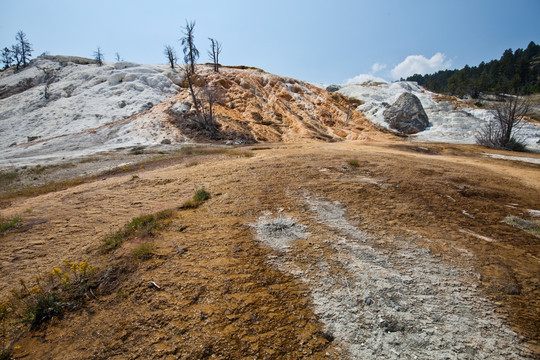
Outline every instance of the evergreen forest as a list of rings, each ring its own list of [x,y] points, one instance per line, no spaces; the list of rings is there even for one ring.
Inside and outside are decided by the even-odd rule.
[[[483,62],[476,66],[467,66],[458,70],[442,70],[433,74],[423,75],[416,74],[407,78],[408,81],[415,81],[429,90],[435,92],[464,97],[478,98],[481,94],[510,94],[525,95],[540,92],[540,46],[531,41],[526,49],[518,49],[514,51],[507,49],[499,60],[493,60],[487,63]]]

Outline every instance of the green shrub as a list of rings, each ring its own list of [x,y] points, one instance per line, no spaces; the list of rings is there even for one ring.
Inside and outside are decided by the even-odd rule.
[[[6,219],[0,218],[0,235],[1,235],[5,232],[15,227],[21,220],[21,218],[17,216],[10,219]]]
[[[160,227],[160,221],[170,218],[174,215],[174,210],[164,210],[154,214],[144,215],[134,218],[121,229],[105,237],[103,241],[104,243],[101,247],[101,251],[105,253],[116,250],[126,239],[134,237],[142,238],[153,237],[155,233]]]
[[[11,310],[11,304],[8,302],[0,303],[0,360],[6,360],[11,358],[11,351],[7,347],[7,327],[9,323],[8,320]]]
[[[60,268],[55,268],[50,272],[45,280],[37,276],[34,285],[27,286],[26,282],[21,279],[19,288],[12,291],[14,301],[12,305],[15,310],[16,316],[21,319],[23,323],[29,324],[32,329],[37,328],[42,324],[59,315],[64,311],[67,306],[73,308],[83,303],[87,298],[91,288],[95,283],[97,270],[86,261],[78,263],[64,260],[64,271]]]
[[[200,203],[201,203],[209,199],[210,198],[210,194],[203,188],[200,189],[196,191],[193,197],[193,201]]]
[[[506,145],[506,150],[520,152],[526,152],[529,150],[525,147],[527,146],[521,141],[512,137]]]
[[[346,163],[351,167],[354,168],[358,168],[360,165],[358,161],[359,160],[350,160]]]
[[[33,295],[26,303],[26,308],[23,314],[23,321],[29,323],[31,328],[36,328],[61,313],[63,304],[58,293],[54,292],[45,292],[47,293]]]
[[[181,207],[183,209],[192,209],[196,208],[211,197],[209,192],[205,191],[204,187],[195,192],[192,199],[184,202]]]

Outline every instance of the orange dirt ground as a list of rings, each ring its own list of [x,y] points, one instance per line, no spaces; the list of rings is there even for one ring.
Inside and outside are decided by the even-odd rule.
[[[530,220],[528,209],[540,210],[540,165],[483,157],[485,149],[474,146],[431,144],[412,144],[396,140],[364,144],[353,142],[258,145],[247,149],[253,156],[223,154],[182,156],[125,175],[111,176],[61,191],[30,198],[13,199],[9,208],[0,209],[0,216],[22,215],[21,226],[0,238],[0,295],[5,299],[21,278],[29,280],[61,264],[62,260],[80,261],[85,259],[104,272],[110,267],[118,278],[113,287],[89,301],[85,307],[52,320],[44,329],[21,333],[13,358],[28,359],[253,359],[342,358],[353,357],[339,338],[327,330],[317,311],[309,283],[278,265],[294,263],[303,274],[323,257],[330,263],[337,256],[323,236],[331,233],[310,212],[303,198],[308,194],[341,204],[350,223],[376,240],[366,243],[377,252],[393,258],[398,238],[404,245],[425,249],[437,262],[465,273],[456,280],[478,288],[479,294],[489,300],[496,317],[518,334],[520,345],[510,351],[523,358],[540,357],[540,238],[504,223],[508,214]],[[150,260],[136,261],[129,256],[135,244],[127,241],[117,252],[105,255],[98,252],[103,238],[136,216],[177,208],[203,186],[213,197],[196,209],[178,210],[170,224],[155,237],[156,248]],[[293,242],[285,253],[257,242],[253,227],[264,212],[290,215],[309,228],[310,237]],[[347,164],[356,159],[358,167]]]

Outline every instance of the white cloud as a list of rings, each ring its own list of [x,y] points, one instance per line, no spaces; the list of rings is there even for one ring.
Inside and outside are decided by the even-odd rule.
[[[406,59],[391,70],[391,74],[394,79],[406,78],[407,77],[416,74],[425,74],[432,73],[449,68],[451,65],[451,60],[446,60],[446,56],[441,53],[437,53],[428,59],[422,55],[409,55]]]
[[[367,74],[360,74],[350,79],[346,80],[347,85],[348,84],[359,83],[363,83],[368,81],[379,82],[387,82],[387,80],[382,78],[383,77],[375,76],[374,74],[383,70],[388,66],[386,64],[374,63],[371,68],[371,72]]]
[[[360,74],[350,79],[346,80],[346,84],[363,83],[368,81],[379,82],[386,82],[388,81],[380,77],[378,77],[370,73],[371,74]]]
[[[374,65],[373,63],[371,70],[371,74],[374,74],[383,70],[388,66],[385,64],[375,63]]]

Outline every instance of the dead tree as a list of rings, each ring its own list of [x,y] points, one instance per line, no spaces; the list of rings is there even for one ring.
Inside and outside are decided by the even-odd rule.
[[[104,59],[104,55],[102,52],[100,47],[98,46],[97,50],[94,53],[94,58],[97,63],[98,66],[102,66],[103,64]]]
[[[218,41],[212,38],[209,38],[211,45],[210,49],[208,52],[209,57],[213,64],[213,68],[215,72],[219,72],[219,56],[221,52],[222,48],[222,44]]]
[[[190,69],[189,64],[185,64],[183,68],[184,76],[188,83],[188,87],[192,98],[194,108],[195,108],[197,118],[198,118],[199,121],[202,117],[201,109],[199,103],[198,99],[193,86],[193,80],[192,78],[194,74],[192,73]]]
[[[17,42],[17,46],[19,47],[20,51],[20,63],[22,63],[22,67],[26,67],[30,61],[31,53],[33,50],[31,45],[28,41],[26,37],[26,34],[21,30],[20,30],[15,37]]]
[[[44,76],[45,86],[43,94],[45,99],[47,100],[50,98],[50,94],[49,90],[50,86],[56,79],[56,71],[57,70],[48,68],[42,67],[37,66],[37,68],[43,72]]]
[[[195,45],[194,40],[194,29],[195,23],[194,21],[190,22],[186,21],[186,25],[183,32],[184,36],[180,40],[183,47],[184,61],[189,67],[191,74],[195,74],[195,64],[199,56],[199,52]]]
[[[173,47],[169,45],[166,45],[164,49],[164,54],[167,58],[171,68],[174,69],[177,58],[176,53]]]
[[[21,49],[19,44],[14,44],[16,45],[12,45],[11,49],[12,57],[15,62],[16,70],[20,70],[19,69],[22,63]]]
[[[200,94],[200,98],[202,103],[201,110],[202,114],[202,127],[211,137],[215,137],[217,133],[218,124],[216,120],[214,109],[215,104],[221,101],[223,97],[221,90],[216,86],[212,84],[206,84],[203,88]]]
[[[185,77],[188,81],[188,85],[198,120],[201,121],[202,115],[200,106],[195,91],[193,87],[193,78],[192,78],[195,74],[195,63],[199,56],[199,52],[196,47],[194,43],[194,30],[195,22],[186,22],[186,26],[183,33],[185,35],[180,40],[183,47],[184,59],[185,66],[184,67],[184,71]]]
[[[477,143],[491,148],[517,151],[521,151],[525,150],[525,146],[516,136],[516,134],[522,126],[523,118],[530,112],[530,103],[517,95],[496,106],[493,112],[494,120],[487,123],[476,137]]]

